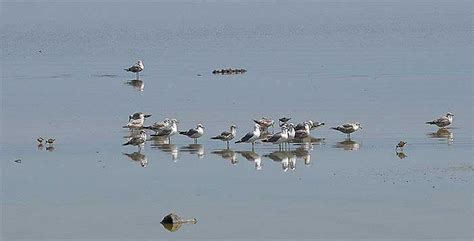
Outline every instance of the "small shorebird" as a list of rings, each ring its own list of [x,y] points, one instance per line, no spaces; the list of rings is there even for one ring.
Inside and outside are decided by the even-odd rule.
[[[427,122],[425,123],[428,124],[435,125],[442,128],[450,125],[451,123],[452,125],[454,115],[452,113],[448,112],[446,115],[439,118],[435,120]]]
[[[175,119],[170,119],[172,120],[168,120],[169,124],[169,125],[156,130],[156,133],[151,135],[152,136],[167,137],[170,142],[170,137],[174,135],[178,132],[178,126],[177,128],[178,121]]]
[[[254,126],[254,130],[251,132],[249,132],[243,137],[238,141],[234,142],[237,143],[252,143],[252,151],[254,148],[255,141],[257,141],[260,137],[261,134],[260,125],[256,123]]]
[[[139,77],[139,72],[143,71],[144,70],[144,66],[142,61],[140,60],[138,60],[137,63],[136,63],[132,66],[126,69],[123,69],[127,71],[127,72],[131,72],[136,73],[136,77],[138,81]]]
[[[274,120],[268,119],[270,118],[263,117],[262,118],[258,120],[255,120],[253,121],[261,126],[262,130],[269,130],[267,129],[271,126],[274,126]]]
[[[55,140],[54,138],[49,138],[46,142],[47,144],[52,145],[53,145],[53,144]]]
[[[190,129],[187,131],[180,131],[179,134],[188,136],[189,137],[195,140],[194,141],[196,144],[197,142],[197,138],[199,138],[203,135],[204,131],[204,126],[202,124],[198,124],[196,128],[192,129]]]
[[[41,145],[42,145],[44,140],[46,140],[44,138],[40,136],[40,137],[37,138],[38,144]]]
[[[396,146],[396,150],[401,149],[399,150],[403,151],[403,147],[408,143],[404,141],[400,141]]]
[[[211,139],[215,139],[225,141],[227,144],[227,150],[229,147],[229,141],[235,138],[237,126],[235,125],[231,125],[230,127],[230,131],[225,131],[221,133],[221,134],[217,136],[211,137]]]
[[[145,119],[152,116],[149,114],[145,114],[141,112],[137,112],[129,116],[129,122],[122,128],[137,129],[142,128],[144,124]]]
[[[138,146],[139,148],[139,152],[140,152],[146,141],[147,135],[145,131],[141,130],[139,135],[132,138],[127,142],[122,145],[124,146],[129,145]]]
[[[348,123],[341,125],[340,125],[336,127],[331,127],[331,129],[337,130],[343,133],[347,134],[347,137],[350,138],[350,134],[362,128],[360,124],[361,123],[355,122],[357,123]]]

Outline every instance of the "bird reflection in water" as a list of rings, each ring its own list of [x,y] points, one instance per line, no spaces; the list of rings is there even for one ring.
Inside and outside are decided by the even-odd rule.
[[[293,171],[296,167],[296,155],[289,151],[276,151],[269,154],[264,155],[264,157],[270,158],[272,160],[276,162],[281,162],[282,168],[284,172],[287,172],[290,167]]]
[[[347,139],[341,142],[336,143],[333,147],[336,148],[341,148],[345,150],[352,151],[352,150],[356,151],[359,150],[360,146],[357,142],[350,139]]]
[[[176,162],[177,161],[179,160],[179,152],[178,147],[174,144],[169,144],[169,138],[165,137],[162,137],[154,136],[150,139],[152,140],[151,148],[153,149],[157,149],[162,151],[165,153],[169,153],[171,156],[172,161]]]
[[[407,157],[407,155],[402,151],[397,151],[396,154],[399,159],[403,159]]]
[[[232,165],[236,165],[238,161],[237,158],[236,152],[230,149],[224,149],[220,150],[217,150],[210,153],[217,155],[226,160],[229,160]]]
[[[452,132],[449,129],[445,128],[440,128],[436,131],[438,132],[430,133],[428,135],[430,138],[443,140],[446,139],[448,145],[449,145],[453,144],[454,140],[454,136]]]
[[[179,151],[191,153],[189,154],[196,154],[199,159],[201,159],[203,158],[205,154],[204,147],[200,144],[189,144],[189,145],[181,147],[180,147]]]
[[[303,138],[295,138],[292,142],[292,143],[301,144],[311,144],[320,145],[324,144],[325,138],[317,138],[309,135]]]
[[[46,146],[46,150],[51,152],[55,150],[55,147],[51,145],[50,146]]]
[[[142,166],[140,167],[147,167],[148,163],[148,161],[145,155],[139,152],[135,152],[131,153],[124,153],[122,154],[130,158],[132,161],[137,162]]]
[[[311,163],[311,154],[310,150],[313,148],[311,144],[307,145],[303,145],[299,147],[292,151],[293,154],[296,155],[297,158],[305,160],[304,161],[305,166],[309,166]]]
[[[236,153],[238,153],[247,160],[253,162],[254,162],[255,168],[256,170],[260,170],[263,168],[263,164],[260,156],[256,153],[252,151],[239,151]]]
[[[135,90],[140,91],[144,91],[144,82],[141,80],[128,80],[130,81],[126,81],[125,84],[132,86]]]

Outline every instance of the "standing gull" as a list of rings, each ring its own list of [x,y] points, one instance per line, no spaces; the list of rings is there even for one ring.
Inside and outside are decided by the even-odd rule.
[[[141,130],[139,135],[132,138],[127,142],[122,145],[124,146],[129,145],[138,146],[139,148],[139,152],[140,152],[146,141],[147,135],[145,131]]]
[[[361,123],[355,122],[357,123],[348,123],[341,125],[340,125],[336,127],[331,127],[331,129],[337,130],[343,133],[347,134],[347,137],[350,138],[350,134],[362,128],[360,124]]]
[[[230,127],[230,131],[225,131],[220,134],[220,135],[213,137],[211,137],[211,139],[215,139],[219,140],[226,141],[227,145],[227,150],[229,147],[229,141],[233,139],[234,139],[235,135],[236,135],[236,131],[237,127],[236,125],[231,125]]]
[[[282,126],[282,131],[274,134],[267,139],[263,140],[263,142],[269,142],[275,144],[279,144],[281,148],[281,143],[283,143],[287,141],[288,139],[288,129],[285,125],[283,128]]]
[[[136,73],[136,78],[138,81],[139,77],[139,72],[143,71],[144,70],[144,66],[141,60],[138,60],[135,64],[127,69],[123,69],[127,71],[127,72],[131,72]]]
[[[204,126],[202,124],[198,124],[196,128],[192,129],[190,129],[187,131],[180,131],[179,134],[188,136],[189,137],[195,140],[194,141],[196,144],[197,142],[197,138],[199,138],[203,135],[204,131]]]
[[[309,120],[302,123],[297,124],[295,128],[296,131],[300,130],[304,130],[305,128],[305,123],[308,123],[310,128],[310,130],[314,129],[321,126],[325,125],[325,123],[323,122],[321,122]]]
[[[169,128],[172,123],[170,119],[168,118],[166,118],[162,121],[160,121],[156,122],[149,126],[145,126],[142,128],[152,130],[156,133],[162,130]]]
[[[443,128],[450,125],[453,121],[453,119],[454,115],[452,113],[448,112],[446,115],[439,118],[435,120],[427,122],[425,123],[428,124],[435,125],[439,127]]]
[[[255,141],[259,139],[261,134],[260,127],[259,123],[254,125],[254,130],[251,132],[249,132],[243,137],[238,141],[234,142],[237,143],[252,143],[252,151],[254,148]]]
[[[145,114],[141,112],[137,112],[129,116],[129,122],[122,128],[137,129],[142,128],[144,124],[145,119],[152,116],[149,114]]]
[[[174,135],[178,132],[177,129],[178,129],[177,125],[178,121],[176,119],[172,119],[167,121],[170,123],[169,125],[157,130],[156,129],[156,133],[151,135],[152,136],[166,137],[170,142],[170,137]]]
[[[309,136],[310,134],[310,123],[308,122],[304,122],[304,127],[303,129],[299,129],[295,131],[295,139],[303,139]]]

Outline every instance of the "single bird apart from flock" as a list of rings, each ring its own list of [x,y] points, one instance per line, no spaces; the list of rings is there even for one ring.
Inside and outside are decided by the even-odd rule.
[[[426,123],[426,124],[435,125],[441,128],[443,128],[452,124],[454,115],[452,113],[448,112],[446,115],[439,118],[438,119],[427,122]]]
[[[126,69],[123,69],[127,71],[127,72],[131,72],[136,73],[136,78],[138,81],[139,77],[139,72],[143,71],[144,70],[144,66],[142,61],[140,60],[138,60],[135,64],[130,67]]]
[[[403,147],[408,143],[405,141],[400,141],[396,146],[396,150],[401,149],[399,150],[403,151]]]
[[[354,123],[348,123],[341,125],[340,125],[336,127],[331,127],[331,129],[337,130],[343,133],[347,134],[347,137],[350,138],[350,134],[362,128],[360,124],[361,123],[356,122]]]
[[[198,124],[196,128],[193,129],[189,129],[188,131],[180,131],[179,134],[188,136],[189,137],[195,140],[193,141],[196,143],[197,143],[197,139],[201,137],[203,135],[204,131],[204,126],[202,124]]]
[[[213,139],[224,141],[227,143],[227,148],[229,148],[229,141],[235,138],[237,126],[235,125],[231,125],[229,131],[225,131],[218,135],[210,138]]]

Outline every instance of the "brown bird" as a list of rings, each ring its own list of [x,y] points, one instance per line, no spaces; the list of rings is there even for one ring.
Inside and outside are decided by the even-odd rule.
[[[396,150],[400,148],[403,152],[403,147],[408,143],[404,141],[400,141],[396,146]]]

